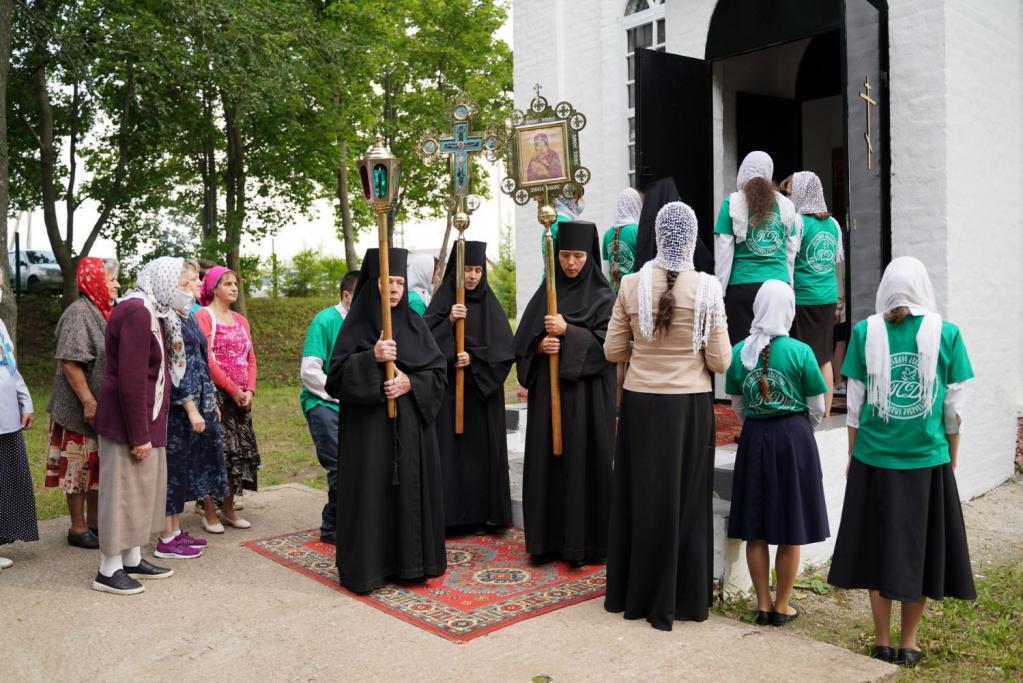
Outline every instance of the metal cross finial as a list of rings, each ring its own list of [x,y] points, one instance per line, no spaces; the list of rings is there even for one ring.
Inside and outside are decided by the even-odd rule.
[[[872,169],[872,158],[873,154],[872,139],[872,131],[871,106],[877,107],[877,101],[871,97],[872,86],[867,76],[864,81],[864,91],[857,94],[865,102],[866,116],[866,128],[864,135],[867,151],[868,171]]]
[[[542,89],[542,85],[540,83],[536,83],[533,88],[534,91],[537,97],[540,97],[540,93]]]

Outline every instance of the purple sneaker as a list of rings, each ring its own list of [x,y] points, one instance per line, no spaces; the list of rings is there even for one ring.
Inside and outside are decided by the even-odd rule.
[[[191,547],[183,542],[180,535],[168,543],[166,543],[160,540],[154,552],[154,556],[164,559],[193,559],[198,557],[203,553],[201,549]]]
[[[177,538],[182,544],[194,548],[201,550],[205,549],[208,543],[206,539],[198,537],[193,537],[186,531],[182,531]]]

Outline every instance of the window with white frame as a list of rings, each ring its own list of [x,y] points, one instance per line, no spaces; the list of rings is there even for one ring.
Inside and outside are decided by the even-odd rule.
[[[641,48],[652,49],[663,52],[665,48],[665,0],[627,0],[623,22],[626,33],[626,52],[627,128],[628,180],[629,186],[636,187],[635,114],[635,50]]]

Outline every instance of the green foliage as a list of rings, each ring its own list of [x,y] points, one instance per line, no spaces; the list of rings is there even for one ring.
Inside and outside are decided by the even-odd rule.
[[[488,269],[488,282],[509,319],[514,319],[516,315],[516,267],[514,249],[514,234],[511,226],[505,226],[501,232],[501,237],[498,262]]]
[[[297,253],[290,262],[290,266],[283,278],[283,292],[286,297],[338,297],[340,279],[348,271],[345,260],[339,257],[323,255],[313,249],[307,249]]]

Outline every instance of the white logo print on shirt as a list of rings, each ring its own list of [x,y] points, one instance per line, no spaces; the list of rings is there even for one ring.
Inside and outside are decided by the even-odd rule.
[[[923,415],[928,407],[923,402],[921,382],[919,375],[919,357],[917,353],[903,352],[891,354],[892,377],[890,391],[891,417],[900,420],[909,420]],[[932,395],[936,401],[938,391],[934,391]]]

